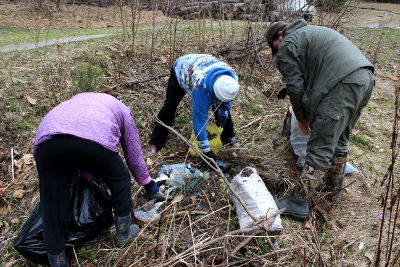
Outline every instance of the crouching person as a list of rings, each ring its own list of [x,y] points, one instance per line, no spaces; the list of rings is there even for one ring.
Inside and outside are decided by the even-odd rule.
[[[138,184],[144,186],[150,198],[165,198],[164,194],[160,191],[157,185],[151,178],[143,158],[139,136],[131,110],[115,97],[105,93],[81,93],[53,108],[43,119],[37,130],[33,153],[35,157],[40,183],[40,199],[42,211],[44,242],[51,266],[70,266],[65,254],[65,243],[68,236],[68,215],[71,181],[71,177],[80,169],[84,169],[102,179],[110,189],[112,205],[115,217],[116,237],[116,245],[120,247],[132,240],[139,232],[138,226],[130,223],[132,205],[131,192],[131,173]],[[126,165],[118,152],[118,144],[121,144],[124,154]]]
[[[331,29],[325,27],[308,25],[304,20],[299,20],[289,24],[281,21],[274,24],[269,28],[265,36],[274,56],[276,55],[276,63],[286,85],[286,92],[290,99],[298,124],[299,130],[304,133],[311,133],[308,141],[304,167],[298,181],[296,191],[305,199],[310,199],[314,192],[325,178],[333,193],[339,192],[342,187],[350,134],[360,116],[362,110],[368,103],[373,91],[374,81],[374,67],[365,57],[358,48],[341,34]],[[303,218],[307,216],[308,210],[298,208],[298,204],[303,202],[292,196],[279,204],[293,214]],[[340,193],[337,193],[335,199],[340,199]]]
[[[235,136],[234,128],[230,112],[232,103],[239,90],[238,78],[236,74],[230,66],[211,55],[205,54],[190,54],[178,58],[173,64],[170,75],[166,95],[166,99],[162,108],[159,112],[158,117],[166,125],[171,126],[174,122],[177,108],[186,92],[192,97],[192,111],[194,132],[200,148],[207,156],[215,160],[216,156],[211,150],[208,138],[206,132],[206,127],[208,120],[208,111],[212,108],[218,126],[224,127],[221,136],[222,143],[228,143],[235,147],[239,146]],[[151,134],[147,155],[152,156],[164,147],[169,133],[168,129],[157,122]]]

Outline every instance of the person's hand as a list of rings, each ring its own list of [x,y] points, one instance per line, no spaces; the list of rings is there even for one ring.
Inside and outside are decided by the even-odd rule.
[[[216,160],[216,156],[211,150],[207,152],[204,152],[204,153],[207,157],[212,158],[215,162]]]
[[[308,124],[308,120],[304,118],[303,118],[302,122],[298,122],[298,127],[301,133],[305,134],[309,134],[310,132],[310,130]]]

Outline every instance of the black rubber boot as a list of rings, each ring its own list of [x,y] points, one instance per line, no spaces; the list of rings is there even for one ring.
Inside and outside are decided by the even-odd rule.
[[[52,255],[48,253],[48,257],[51,265],[53,267],[68,267],[70,266],[69,261],[66,257],[65,254],[65,249],[64,251],[57,255]]]
[[[305,199],[297,198],[291,196],[282,200],[275,199],[278,209],[282,209],[285,208],[285,211],[281,214],[284,215],[290,216],[296,219],[304,220],[307,219],[309,212],[309,204],[310,200],[309,199]]]
[[[130,224],[130,217],[131,213],[130,213],[126,216],[115,216],[116,238],[116,246],[118,247],[122,247],[134,239],[134,238],[139,232],[139,227],[135,224]]]

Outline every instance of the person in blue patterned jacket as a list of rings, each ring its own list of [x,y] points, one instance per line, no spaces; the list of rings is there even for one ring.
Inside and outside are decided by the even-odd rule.
[[[211,106],[218,126],[224,127],[221,136],[221,140],[225,143],[229,143],[236,148],[239,144],[236,140],[233,124],[230,113],[232,101],[236,96],[239,90],[238,77],[232,68],[224,62],[211,55],[205,54],[188,54],[177,59],[172,66],[168,84],[165,102],[157,117],[164,123],[169,126],[173,124],[177,108],[186,92],[192,97],[192,109],[194,132],[199,143],[199,148],[209,157],[215,160],[217,156],[211,151],[206,131],[206,126],[209,119],[207,114]],[[157,123],[151,135],[147,155],[152,156],[164,147],[169,133],[168,129]]]

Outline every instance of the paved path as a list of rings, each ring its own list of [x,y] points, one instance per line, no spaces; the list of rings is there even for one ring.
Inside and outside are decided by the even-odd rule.
[[[15,45],[15,44],[0,46],[0,53],[25,50],[34,49],[50,45],[54,45],[62,43],[66,43],[80,41],[99,38],[103,38],[112,35],[110,34],[100,34],[96,35],[84,36],[75,37],[71,37],[56,39],[47,40],[41,41],[37,43],[34,42],[30,43],[24,43]]]

